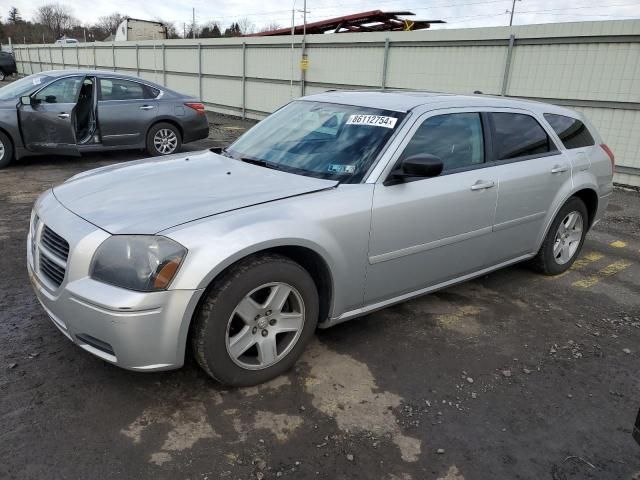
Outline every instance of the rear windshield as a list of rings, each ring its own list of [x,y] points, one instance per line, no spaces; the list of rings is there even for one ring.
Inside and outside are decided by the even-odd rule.
[[[552,114],[544,114],[544,117],[558,135],[566,148],[569,149],[580,148],[594,145],[595,142],[588,129],[580,120],[562,115]]]

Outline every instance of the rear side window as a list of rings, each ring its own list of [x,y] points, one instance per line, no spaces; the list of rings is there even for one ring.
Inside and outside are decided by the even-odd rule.
[[[562,115],[552,114],[544,114],[544,117],[558,135],[566,148],[571,149],[591,146],[595,144],[594,140],[586,126],[580,120]]]
[[[550,139],[545,131],[535,118],[529,115],[513,113],[490,113],[493,125],[494,134],[493,139],[495,156],[497,160],[508,160],[527,156],[544,154],[556,150]]]
[[[110,78],[102,78],[100,81],[100,100],[129,100],[148,99],[155,98],[159,94],[158,90],[137,82],[122,79]]]
[[[419,127],[401,155],[401,160],[417,154],[429,154],[437,156],[442,160],[444,167],[443,171],[447,171],[470,167],[484,162],[484,149],[482,125],[479,113],[456,113],[433,116],[425,120]]]

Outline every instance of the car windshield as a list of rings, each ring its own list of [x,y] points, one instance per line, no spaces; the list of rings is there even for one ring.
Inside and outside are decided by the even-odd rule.
[[[385,110],[347,105],[306,101],[296,101],[287,105],[255,126],[228,148],[226,152],[234,158],[256,163],[266,167],[314,177],[338,180],[347,183],[356,183],[362,180],[383,147],[398,127],[405,114]]]
[[[0,100],[6,100],[19,97],[28,93],[40,86],[45,84],[52,78],[44,75],[34,74],[11,83],[1,88],[0,89]]]

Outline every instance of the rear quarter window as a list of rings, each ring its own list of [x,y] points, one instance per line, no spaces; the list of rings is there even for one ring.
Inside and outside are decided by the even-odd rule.
[[[493,140],[496,159],[500,161],[545,154],[557,150],[546,132],[534,117],[526,114],[494,112],[490,114],[493,130]]]
[[[554,114],[543,114],[546,120],[560,138],[565,148],[570,149],[580,148],[594,145],[595,142],[587,127],[580,120],[566,116]]]

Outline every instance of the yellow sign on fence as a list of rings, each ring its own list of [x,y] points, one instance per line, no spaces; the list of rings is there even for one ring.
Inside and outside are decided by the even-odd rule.
[[[300,60],[300,69],[305,71],[308,69],[309,65],[309,61],[307,57],[306,56]]]

